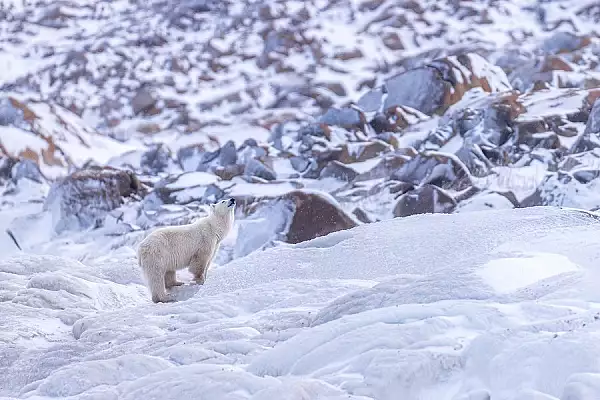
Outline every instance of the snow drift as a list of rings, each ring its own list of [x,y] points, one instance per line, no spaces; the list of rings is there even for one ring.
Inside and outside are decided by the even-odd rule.
[[[44,256],[18,256],[0,263],[2,303],[0,395],[31,399],[217,399],[449,399],[588,399],[600,396],[600,304],[598,257],[600,253],[599,216],[590,212],[553,208],[533,208],[444,215],[423,215],[364,225],[295,245],[284,245],[253,253],[211,270],[204,287],[185,286],[179,289],[179,303],[152,305],[138,279],[127,279],[136,267],[129,253],[89,266],[65,258]],[[118,276],[119,263],[126,272]]]

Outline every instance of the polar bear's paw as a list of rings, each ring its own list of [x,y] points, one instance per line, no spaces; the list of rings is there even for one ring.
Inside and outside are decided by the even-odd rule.
[[[197,277],[192,280],[193,283],[197,285],[204,285],[205,281],[205,277],[203,276],[199,277]]]
[[[169,294],[164,294],[166,295],[152,295],[152,301],[155,303],[169,303],[174,302],[177,300],[176,299],[173,295]]]

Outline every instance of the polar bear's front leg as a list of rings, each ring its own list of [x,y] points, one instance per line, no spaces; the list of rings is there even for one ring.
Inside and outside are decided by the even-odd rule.
[[[174,271],[167,271],[165,274],[165,286],[168,290],[169,289],[175,286],[179,286],[183,285],[183,282],[180,282],[176,280],[176,272]]]
[[[208,265],[211,259],[207,257],[202,257],[196,254],[191,260],[190,265],[188,269],[190,273],[192,273],[194,277],[194,281],[198,284],[203,285],[205,281],[206,277],[206,272],[208,268]]]

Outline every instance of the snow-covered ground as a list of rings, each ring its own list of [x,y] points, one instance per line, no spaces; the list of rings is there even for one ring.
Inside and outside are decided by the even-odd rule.
[[[83,264],[64,255],[18,254],[0,261],[0,397],[36,399],[228,399],[304,399],[535,400],[583,400],[600,398],[600,216],[586,211],[541,207],[523,209],[422,215],[368,224],[295,245],[284,245],[253,253],[210,270],[206,285],[177,287],[179,302],[168,304],[151,304],[141,281],[133,249],[125,246]],[[190,279],[183,270],[180,279]]]

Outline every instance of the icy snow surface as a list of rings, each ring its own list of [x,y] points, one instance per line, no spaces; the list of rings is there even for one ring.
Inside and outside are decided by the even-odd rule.
[[[534,208],[409,217],[365,225],[295,245],[284,245],[252,253],[210,270],[206,285],[177,287],[180,301],[170,304],[151,304],[140,280],[133,250],[126,246],[84,263],[66,257],[20,254],[0,261],[0,397],[36,399],[287,399],[428,399],[433,400],[600,399],[600,236],[599,215],[574,209]],[[188,281],[190,277],[182,270],[179,278]]]

